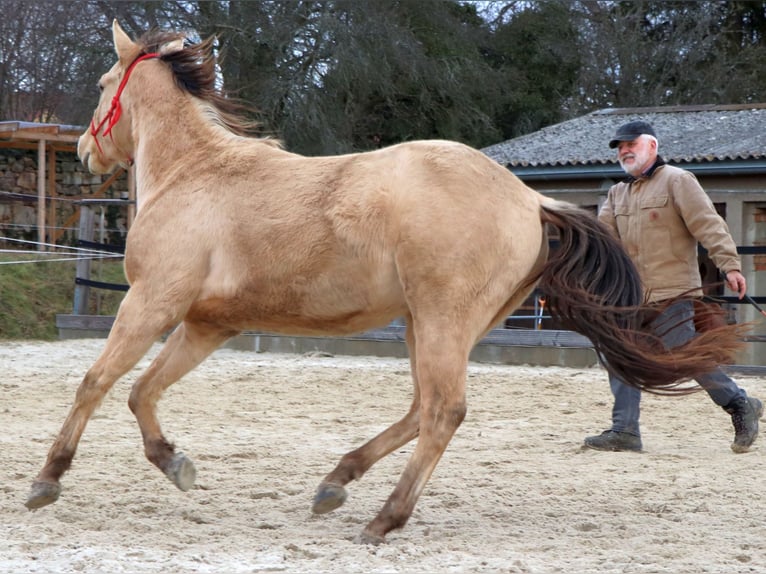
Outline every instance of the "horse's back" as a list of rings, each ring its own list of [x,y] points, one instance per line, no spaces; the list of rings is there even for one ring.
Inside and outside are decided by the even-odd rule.
[[[525,185],[509,171],[476,150],[460,143],[440,140],[427,140],[404,143],[373,152],[341,157],[346,159],[328,210],[335,229],[348,231],[350,239],[354,237],[363,242],[390,247],[415,238],[440,244],[471,243],[481,245],[496,239],[503,243],[516,234],[513,229],[526,233],[540,228],[540,195]]]

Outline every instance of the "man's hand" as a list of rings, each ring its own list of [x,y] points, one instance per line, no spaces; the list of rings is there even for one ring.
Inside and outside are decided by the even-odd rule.
[[[739,300],[743,298],[746,292],[747,286],[745,277],[737,270],[726,272],[726,282],[728,287],[733,291],[737,293]]]

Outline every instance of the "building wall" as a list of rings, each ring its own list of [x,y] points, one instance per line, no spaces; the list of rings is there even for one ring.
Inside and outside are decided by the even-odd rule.
[[[37,241],[38,177],[38,155],[36,150],[0,148],[0,237]],[[108,176],[90,174],[81,164],[74,153],[56,152],[54,202],[48,201],[45,209],[55,208],[55,216],[46,218],[52,229],[48,230],[48,240],[56,239],[56,243],[71,245],[77,241],[78,209],[77,200],[84,199],[127,197],[127,177],[123,173],[102,195],[98,193]],[[103,227],[116,238],[120,235],[120,226],[125,227],[123,210],[115,209],[104,218]],[[46,195],[49,186],[46,181]]]

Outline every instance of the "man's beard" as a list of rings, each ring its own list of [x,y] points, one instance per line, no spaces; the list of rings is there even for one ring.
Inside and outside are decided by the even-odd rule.
[[[633,155],[633,162],[631,166],[627,166],[624,162],[624,158],[619,160],[620,165],[625,172],[634,177],[637,177],[641,175],[643,167],[647,164],[650,156],[648,151],[641,151],[639,152],[634,152],[629,155]]]

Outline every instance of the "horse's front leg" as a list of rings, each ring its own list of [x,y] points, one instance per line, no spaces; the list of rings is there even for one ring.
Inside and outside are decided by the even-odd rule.
[[[344,503],[347,497],[347,493],[344,487],[353,480],[357,480],[378,461],[403,445],[415,438],[418,434],[420,407],[420,395],[417,382],[415,341],[412,330],[412,320],[407,320],[406,341],[409,353],[414,389],[413,401],[407,414],[400,420],[360,447],[344,455],[336,467],[321,482],[314,497],[312,511],[317,514],[324,514],[336,509]]]
[[[184,321],[170,336],[161,351],[146,371],[134,384],[129,400],[129,406],[136,418],[142,434],[146,458],[155,465],[182,491],[187,491],[193,486],[196,476],[196,471],[192,461],[181,452],[176,452],[173,444],[167,441],[162,432],[156,412],[156,405],[162,394],[167,388],[196,366],[236,332],[205,325],[197,325]]]
[[[34,481],[25,505],[31,510],[39,508],[54,502],[58,499],[61,491],[60,478],[70,467],[78,445],[87,423],[105,395],[117,380],[134,366],[160,336],[172,324],[173,316],[156,313],[154,317],[144,317],[137,310],[146,307],[137,290],[131,289],[123,301],[102,353],[86,374],[77,390],[75,400],[63,425],[48,454],[46,462]]]

